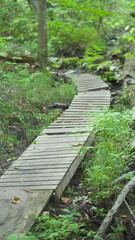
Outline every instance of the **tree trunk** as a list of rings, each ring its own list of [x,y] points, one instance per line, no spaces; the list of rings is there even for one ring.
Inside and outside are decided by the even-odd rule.
[[[38,57],[40,65],[42,68],[46,67],[47,61],[47,5],[46,0],[38,0]]]
[[[31,7],[31,8],[35,8],[33,9],[37,11],[38,9],[38,1],[36,0],[27,0],[27,1]]]

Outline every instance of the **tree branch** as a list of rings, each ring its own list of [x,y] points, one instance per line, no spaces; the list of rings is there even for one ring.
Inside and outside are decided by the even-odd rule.
[[[104,236],[108,227],[112,220],[114,216],[118,211],[121,205],[125,199],[125,198],[129,192],[135,185],[135,175],[125,186],[121,192],[118,196],[116,201],[112,208],[108,213],[102,223],[94,239],[97,240],[102,239]]]
[[[131,171],[131,172],[124,174],[112,182],[112,185],[119,183],[121,181],[125,180],[126,178],[127,177],[131,175],[135,175],[135,171]]]

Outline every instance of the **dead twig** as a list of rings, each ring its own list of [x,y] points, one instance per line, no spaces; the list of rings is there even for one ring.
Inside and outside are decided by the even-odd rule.
[[[118,178],[114,181],[113,180],[112,185],[114,185],[124,180],[129,176],[131,175],[135,175],[135,171],[131,171],[131,172],[124,174]]]
[[[124,202],[130,214],[133,218],[135,221],[135,216],[129,205],[125,199]]]

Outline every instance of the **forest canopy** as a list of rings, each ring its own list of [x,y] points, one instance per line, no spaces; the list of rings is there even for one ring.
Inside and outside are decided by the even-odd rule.
[[[53,1],[47,0],[47,24],[48,46],[48,56],[75,56],[76,54],[80,57],[83,57],[93,45],[101,49],[106,47],[106,41],[113,36],[118,36],[120,43],[121,41],[120,48],[127,47],[130,43],[134,44],[135,32],[134,21],[135,4],[132,0],[127,1],[123,0],[118,1],[114,0],[105,1],[69,0],[59,0]],[[28,52],[36,56],[38,51],[38,32],[37,9],[38,7],[37,0],[26,1],[20,0],[1,0],[0,7],[0,51],[3,52],[7,51],[10,52],[21,52],[26,53]]]

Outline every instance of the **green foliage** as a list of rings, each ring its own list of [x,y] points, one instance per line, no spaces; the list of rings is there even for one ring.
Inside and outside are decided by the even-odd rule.
[[[105,48],[102,44],[100,47],[96,44],[95,44],[92,46],[87,48],[85,54],[83,61],[82,59],[81,62],[86,64],[87,69],[93,69],[97,68],[97,65],[102,62],[104,58],[103,54],[105,50]]]
[[[6,240],[36,240],[38,239],[34,236],[25,236],[20,238],[15,234],[11,234],[13,235],[8,236]]]
[[[94,43],[101,47],[105,45],[105,38],[107,41],[108,36],[112,35],[114,30],[117,33],[122,32],[121,29],[125,29],[119,38],[120,46],[121,50],[130,43],[134,44],[135,35],[134,18],[129,14],[134,11],[134,6],[131,0],[129,1],[119,1],[113,0],[101,2],[100,0],[96,1],[91,1],[72,0],[70,1],[66,0],[62,1],[58,0],[54,1],[49,0],[47,5],[48,33],[48,49],[49,55],[58,55],[73,56],[76,54],[83,56],[89,46],[93,46]],[[0,19],[0,30],[1,34],[0,39],[0,51],[17,52],[21,53],[30,52],[36,55],[38,47],[37,38],[37,12],[31,9],[27,1],[20,0],[18,1],[6,0],[8,1],[1,0]],[[132,24],[127,25],[128,21]]]
[[[119,100],[118,98],[117,103],[121,103],[123,108],[123,106],[126,107],[130,108],[134,106],[135,106],[135,86],[133,86],[135,85],[131,86],[128,88],[122,89],[124,90],[119,90],[118,92],[120,95]]]
[[[48,239],[52,240],[53,239],[58,240],[74,239],[74,238],[79,240],[81,235],[82,235],[82,237],[85,232],[84,228],[83,230],[84,225],[85,224],[80,221],[80,213],[76,212],[70,213],[70,211],[66,209],[64,210],[65,214],[63,215],[59,215],[59,217],[57,220],[48,214],[46,216],[40,217],[38,219],[38,223],[35,228],[33,233],[28,233],[35,236],[39,239]],[[84,239],[86,238],[81,238]]]
[[[48,8],[47,12],[48,16],[48,49],[49,55],[56,55],[61,54],[67,56],[74,56],[77,52],[77,54],[82,56],[90,43],[91,45],[96,41],[99,47],[104,40],[104,19],[108,18],[113,13],[110,13],[109,7],[100,1],[93,2],[77,0],[73,0],[69,1],[67,0],[61,1],[58,0],[54,1],[48,1]],[[37,13],[32,10],[29,5],[27,1],[22,0],[18,1],[7,0],[7,1],[2,0],[1,7],[1,11],[0,18],[1,22],[0,29],[1,34],[0,39],[0,49],[3,53],[3,50],[13,52],[15,51],[24,53],[26,50],[35,54],[37,53]]]
[[[5,63],[0,69],[0,148],[7,147],[10,153],[16,147],[23,141],[29,143],[41,132],[43,128],[47,127],[51,122],[55,120],[58,114],[62,111],[59,109],[52,110],[48,106],[56,102],[64,102],[69,103],[72,99],[76,92],[75,86],[71,83],[64,83],[61,81],[56,83],[52,78],[50,73],[46,71],[45,73],[37,72],[30,74],[28,70],[23,67],[25,66],[10,64],[10,65]]]
[[[95,198],[105,198],[112,194],[112,189],[111,184],[113,180],[127,171],[130,164],[130,149],[129,138],[133,137],[133,133],[130,128],[130,122],[131,116],[130,111],[126,111],[122,113],[111,111],[107,111],[109,112],[99,114],[94,120],[95,122],[96,143],[93,150],[93,154],[91,158],[86,161],[85,175],[84,180],[86,187],[91,187]]]
[[[17,1],[8,0],[6,1],[2,0],[1,4],[0,15],[0,23],[1,21],[0,28],[1,35],[0,38],[0,51],[16,52],[20,52],[24,54],[24,49],[28,51],[33,52],[37,49],[37,21],[28,4],[27,1],[21,1],[23,0]]]
[[[117,219],[115,217],[115,219],[117,222],[117,226],[116,227],[112,226],[111,225],[111,229],[114,231],[112,233],[108,234],[108,238],[109,236],[111,240],[116,240],[114,239],[121,240],[124,236],[124,231],[128,230],[126,228],[122,223],[123,222],[121,222]]]
[[[77,192],[75,192],[74,187],[69,187],[69,185],[65,191],[65,194],[69,195],[67,196],[72,196],[77,194]]]

